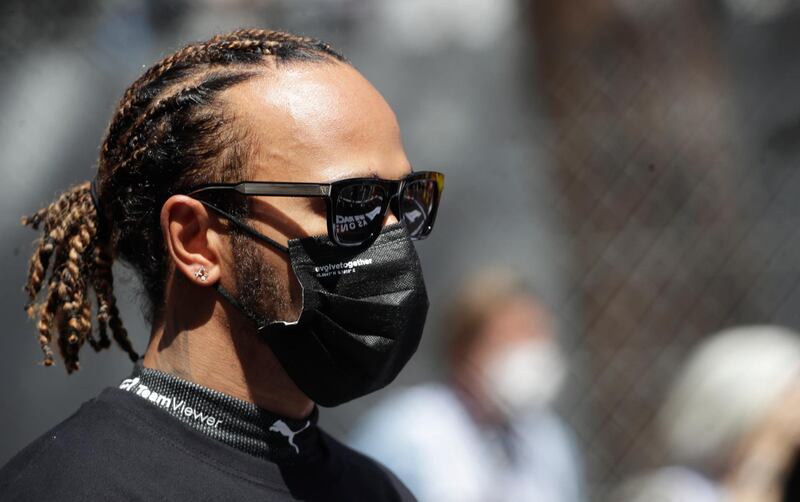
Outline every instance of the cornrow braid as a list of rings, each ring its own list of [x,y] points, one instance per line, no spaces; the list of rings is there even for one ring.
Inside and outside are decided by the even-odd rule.
[[[302,37],[288,33],[258,29],[241,29],[225,35],[218,35],[203,43],[192,44],[169,56],[150,68],[130,86],[124,95],[110,127],[102,151],[104,156],[109,154],[121,130],[129,126],[133,115],[144,106],[169,83],[184,77],[187,69],[201,65],[243,63],[260,61],[262,56],[271,55],[276,56],[276,62],[307,60],[313,61],[325,56],[341,62],[347,62],[346,58],[335,50],[327,43],[307,37]]]
[[[109,310],[109,304],[114,302],[113,295],[111,271],[111,260],[108,256],[103,246],[95,246],[93,253],[93,261],[91,277],[92,285],[95,292],[97,309],[98,332],[99,338],[96,342],[95,350],[100,350],[109,347],[111,343],[107,332],[110,315]]]
[[[198,183],[230,182],[245,177],[246,137],[218,100],[223,91],[288,63],[348,63],[347,59],[325,42],[289,33],[251,28],[218,35],[206,41],[189,44],[147,69],[124,93],[110,123],[101,148],[93,197],[90,183],[82,183],[61,194],[55,201],[23,219],[22,223],[42,232],[30,261],[26,287],[28,316],[37,319],[37,333],[46,366],[55,363],[52,345],[55,340],[68,373],[79,369],[79,351],[86,341],[96,352],[110,346],[112,340],[134,360],[138,358],[120,316],[113,288],[112,264],[116,257],[130,264],[142,283],[147,301],[146,318],[152,323],[161,316],[169,261],[159,222],[160,208],[168,197]],[[244,210],[241,205],[227,209],[237,215]],[[40,293],[45,299],[37,303]]]
[[[91,339],[91,309],[89,301],[89,283],[83,278],[87,275],[102,273],[94,257],[100,244],[95,237],[97,233],[97,215],[89,191],[89,182],[74,187],[61,195],[54,202],[30,216],[22,218],[22,223],[37,229],[43,225],[45,234],[39,241],[31,259],[26,287],[29,299],[25,309],[31,317],[39,316],[37,328],[45,365],[51,365],[55,362],[50,344],[55,330],[58,344],[68,372],[78,369],[78,351],[87,338]],[[50,277],[45,300],[37,305],[35,301],[49,272]],[[95,292],[98,298],[105,298],[111,292],[103,289],[101,283],[95,283]],[[120,344],[134,361],[138,356],[128,343],[121,339]],[[102,348],[101,344],[91,343],[98,351]],[[106,267],[107,273],[111,274],[109,261]]]
[[[140,147],[148,128],[166,114],[174,113],[189,106],[206,104],[214,97],[216,93],[251,77],[254,73],[226,74],[215,74],[208,77],[200,84],[187,86],[182,88],[174,94],[157,100],[144,114],[133,123],[129,135],[129,148],[135,152],[140,150],[147,151],[147,147]]]

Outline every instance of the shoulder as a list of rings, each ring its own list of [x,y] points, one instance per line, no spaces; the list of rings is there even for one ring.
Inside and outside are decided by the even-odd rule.
[[[437,421],[457,419],[464,415],[465,411],[453,392],[447,386],[431,383],[404,389],[389,396],[380,402],[361,419],[361,426],[366,427],[379,424],[383,428],[393,428],[397,427],[408,430],[415,429],[407,425]]]
[[[35,499],[57,494],[61,487],[73,485],[80,482],[82,477],[90,476],[98,448],[108,437],[112,424],[100,419],[96,399],[92,399],[83,404],[74,414],[42,435],[13,457],[0,471],[0,493],[12,499]],[[114,446],[108,443],[105,447]]]
[[[454,391],[442,384],[425,384],[401,391],[387,398],[367,414],[353,430],[349,439],[351,445],[386,464],[416,494],[422,499],[439,500],[450,494],[450,499],[475,500],[476,486],[482,485],[485,475],[481,468],[482,462],[487,456],[480,433]],[[452,496],[454,486],[462,496]]]
[[[417,449],[434,443],[449,442],[458,442],[471,428],[469,416],[453,391],[441,384],[425,384],[400,391],[388,397],[363,416],[351,433],[350,443],[358,449],[373,455],[386,447],[387,443],[391,443],[392,448]]]
[[[551,456],[551,463],[556,461],[569,462],[571,457],[577,456],[577,441],[571,428],[556,414],[548,410],[539,411],[522,417],[515,421],[513,425],[518,436],[521,440],[522,445],[540,452],[547,451]]]
[[[406,486],[385,466],[343,444],[320,429],[321,450],[325,453],[317,461],[293,466],[289,465],[280,467],[283,478],[292,494],[299,499],[332,501],[359,500],[398,502],[416,500]]]
[[[362,481],[368,480],[365,493],[372,493],[374,497],[366,497],[365,500],[388,500],[405,501],[416,500],[407,488],[390,469],[379,462],[351,448],[323,432],[325,440],[335,457],[343,460],[347,471],[345,475],[349,478],[358,479]]]
[[[126,392],[111,388],[86,403],[72,416],[40,437],[14,457],[0,472],[0,499],[25,500],[153,499],[167,499],[184,496],[192,496],[199,499],[218,499],[227,497],[250,498],[267,493],[289,497],[276,466],[233,449],[188,427],[156,407]]]

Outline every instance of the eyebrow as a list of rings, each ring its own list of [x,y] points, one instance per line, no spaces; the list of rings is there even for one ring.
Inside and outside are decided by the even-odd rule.
[[[381,178],[375,171],[371,170],[370,170],[368,178],[376,179],[380,180],[384,178]],[[402,176],[404,177],[414,173],[414,170],[412,166],[409,166],[409,171]]]
[[[360,176],[360,177],[365,178],[369,178],[379,180],[383,180],[374,169],[370,169],[366,176]],[[413,166],[409,166],[409,171],[404,174],[403,173],[403,177],[407,176],[415,172]],[[339,179],[358,178],[359,176],[347,176],[345,177]]]
[[[379,180],[383,179],[373,170],[371,170],[364,176],[357,176],[349,175],[341,177],[326,183],[334,183],[338,181],[350,179],[365,178]]]
[[[384,180],[384,178],[381,178],[377,172],[373,169],[370,169],[366,175],[362,175],[360,176],[353,173],[340,177],[332,181],[323,183],[334,183],[334,182],[348,179],[361,178],[366,178],[378,180]],[[413,166],[409,165],[409,171],[403,174],[401,178],[409,175],[415,173]]]

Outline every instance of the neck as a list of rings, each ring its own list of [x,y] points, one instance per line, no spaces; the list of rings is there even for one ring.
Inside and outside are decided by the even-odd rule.
[[[476,422],[486,426],[501,426],[508,422],[506,418],[492,403],[490,398],[483,389],[483,384],[476,368],[471,362],[461,361],[450,370],[449,377],[450,384],[471,416]]]
[[[314,404],[294,383],[286,373],[273,353],[261,339],[252,323],[233,308],[220,302],[219,298],[207,298],[217,294],[210,288],[204,288],[196,295],[189,294],[182,297],[182,302],[167,302],[168,310],[159,322],[154,324],[149,345],[144,357],[143,366],[175,375],[181,378],[251,403],[281,416],[294,419],[302,419],[312,412]],[[198,312],[205,312],[202,319],[198,320]],[[205,298],[191,298],[191,296],[202,296]],[[201,304],[207,303],[208,310]]]

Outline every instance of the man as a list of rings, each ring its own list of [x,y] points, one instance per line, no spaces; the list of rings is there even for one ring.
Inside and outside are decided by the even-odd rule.
[[[183,48],[147,70],[125,93],[103,143],[96,180],[76,186],[23,222],[45,232],[31,260],[28,285],[29,313],[36,318],[46,365],[56,362],[49,343],[54,336],[68,372],[79,368],[79,350],[86,341],[97,350],[111,345],[107,330],[134,360],[138,360],[120,320],[112,288],[111,258],[124,259],[140,276],[149,304],[151,342],[130,378],[83,405],[78,412],[35,441],[0,470],[0,493],[11,499],[115,499],[407,500],[413,497],[385,468],[339,443],[318,428],[316,404],[334,406],[389,384],[417,348],[428,305],[420,265],[411,240],[423,238],[431,231],[443,185],[441,173],[412,173],[393,112],[377,91],[335,50],[318,40],[265,30],[241,30]],[[96,300],[97,334],[93,333],[90,288]],[[34,303],[43,288],[43,302]]]
[[[373,410],[355,430],[352,439],[356,447],[389,466],[421,501],[583,501],[583,483],[579,459],[570,433],[548,406],[558,392],[566,371],[549,314],[511,273],[502,269],[487,269],[466,281],[452,305],[447,321],[446,359],[449,363],[446,382],[425,384],[408,389],[390,398]]]

